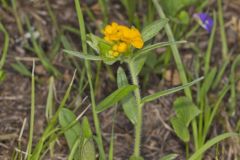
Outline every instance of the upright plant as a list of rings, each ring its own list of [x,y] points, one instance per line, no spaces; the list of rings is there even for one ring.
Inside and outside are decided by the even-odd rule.
[[[137,28],[124,26],[113,22],[112,24],[106,26],[103,30],[104,38],[102,38],[92,34],[88,34],[86,41],[83,41],[96,51],[97,55],[95,54],[85,54],[81,52],[72,51],[68,50],[64,50],[67,54],[73,55],[86,60],[101,61],[108,65],[112,65],[114,63],[118,61],[122,64],[122,63],[126,63],[128,67],[129,72],[131,76],[132,86],[128,82],[127,76],[122,67],[119,67],[117,74],[117,81],[119,89],[118,89],[112,93],[99,103],[96,107],[97,113],[100,113],[109,108],[113,106],[118,102],[121,101],[122,106],[125,113],[128,118],[133,124],[135,128],[135,142],[133,155],[129,158],[133,160],[136,159],[143,159],[140,155],[141,136],[142,124],[142,110],[145,103],[156,99],[162,96],[170,94],[190,86],[196,83],[202,79],[202,77],[190,83],[171,89],[165,91],[161,91],[151,95],[144,97],[141,96],[140,87],[138,79],[138,75],[142,68],[147,57],[154,49],[170,45],[170,44],[183,43],[174,41],[170,42],[164,42],[153,44],[144,45],[148,41],[157,35],[160,30],[164,27],[168,20],[166,19],[161,19],[152,23],[147,26],[140,32]],[[84,52],[86,53],[86,49]]]

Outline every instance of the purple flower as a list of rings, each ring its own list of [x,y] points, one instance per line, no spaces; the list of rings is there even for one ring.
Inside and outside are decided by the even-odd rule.
[[[206,31],[207,29],[208,34],[209,33],[212,31],[213,25],[213,20],[208,14],[204,13],[196,13],[198,14],[194,14],[193,16],[200,24]]]

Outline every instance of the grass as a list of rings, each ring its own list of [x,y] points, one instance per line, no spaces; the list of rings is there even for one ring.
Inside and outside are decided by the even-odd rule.
[[[179,115],[179,111],[175,105],[181,97],[176,96],[173,107],[176,115],[169,116],[171,120],[165,123],[171,123],[173,134],[177,135],[176,142],[186,144],[182,149],[183,157],[190,160],[197,160],[204,159],[204,153],[210,148],[227,138],[238,136],[237,133],[228,132],[223,129],[215,134],[210,132],[213,127],[217,127],[221,118],[219,113],[227,111],[229,113],[228,118],[232,117],[237,119],[236,124],[240,122],[236,116],[237,108],[237,83],[239,79],[237,72],[237,67],[240,61],[238,56],[228,53],[232,50],[228,45],[228,39],[225,29],[223,5],[221,0],[216,3],[217,11],[209,10],[208,13],[214,18],[214,25],[211,34],[207,35],[207,44],[206,49],[198,45],[205,38],[197,37],[204,32],[195,21],[188,22],[195,27],[189,28],[190,24],[182,25],[178,21],[178,12],[187,11],[188,7],[195,4],[187,5],[176,11],[176,15],[169,15],[167,3],[155,0],[140,1],[130,1],[122,0],[117,3],[123,13],[114,10],[112,2],[105,0],[97,0],[100,13],[96,12],[92,6],[85,5],[85,3],[78,0],[74,0],[75,11],[77,24],[62,24],[56,10],[56,6],[49,1],[45,0],[43,9],[49,17],[45,22],[50,22],[49,24],[56,34],[47,50],[43,46],[41,40],[34,36],[32,28],[36,25],[32,16],[27,17],[21,9],[21,2],[15,0],[10,3],[4,0],[0,2],[6,12],[10,12],[15,21],[15,27],[18,33],[22,38],[27,32],[31,35],[25,44],[23,49],[32,53],[32,59],[40,59],[33,64],[31,73],[29,64],[15,58],[13,63],[9,60],[11,51],[14,44],[11,42],[12,36],[5,19],[1,16],[0,31],[4,36],[4,43],[1,49],[0,70],[1,86],[5,83],[4,78],[9,66],[26,78],[31,78],[31,104],[29,118],[29,127],[28,134],[23,132],[27,122],[24,120],[19,136],[17,147],[11,159],[24,159],[34,160],[49,157],[53,159],[57,156],[58,140],[64,137],[68,145],[67,159],[98,159],[103,160],[116,158],[116,140],[117,132],[115,128],[118,121],[117,114],[124,114],[129,123],[134,129],[133,153],[129,160],[142,160],[144,156],[142,138],[142,123],[146,121],[143,116],[143,110],[145,103],[149,103],[161,97],[184,89],[184,95],[199,111],[193,118],[186,110],[184,118],[189,120],[189,124],[178,124],[182,130],[192,134],[188,140],[187,135],[180,133],[172,119],[177,116],[179,122],[185,122]],[[89,40],[88,33],[100,35],[104,26],[122,16],[128,24],[133,25],[140,30],[150,25],[158,19],[168,19],[162,31],[152,28],[149,32],[156,30],[155,37],[146,40],[143,50],[133,50],[133,59],[122,60],[112,66],[106,65],[101,56],[95,53],[94,49],[88,46]],[[44,85],[42,75],[34,74],[35,63],[44,67],[47,73],[44,77],[49,80],[45,109],[46,122],[44,132],[35,141],[36,110],[36,102],[38,89],[37,85]],[[149,86],[155,88],[159,81],[164,82],[158,78],[155,84],[148,82],[152,75],[163,77],[163,72],[171,67],[177,69],[182,85],[168,90],[159,91],[144,97],[148,93],[145,88]],[[64,70],[72,70],[77,69],[60,103],[56,100],[57,90],[54,83],[61,81],[65,75]],[[103,124],[101,116],[110,107],[115,107],[113,111],[110,138],[106,139],[106,130],[102,128]],[[189,68],[184,64],[181,46],[188,47],[196,58],[192,60],[195,68]],[[214,49],[219,46],[217,38],[221,38],[221,59],[216,59]],[[113,89],[117,82],[119,88],[114,90],[99,103],[98,98],[106,96],[104,85],[109,89]],[[208,7],[208,1],[203,1],[197,9],[200,13]],[[155,48],[166,47],[163,55],[155,54]],[[27,145],[25,146],[21,143],[22,137],[28,135]],[[64,50],[74,50],[71,55],[61,54]],[[89,24],[100,20],[102,25],[90,26]],[[154,64],[146,65],[147,59],[151,62],[151,58],[155,60]],[[84,116],[87,110],[91,111],[93,115]],[[83,103],[90,102],[89,106],[83,109]],[[115,72],[117,66],[122,66],[121,71]],[[139,74],[143,67],[148,73]],[[55,62],[58,58],[62,58],[61,64]],[[170,154],[165,157],[176,157],[176,154]],[[215,147],[216,152],[221,152],[219,147]],[[71,132],[73,133],[72,139],[67,135]],[[181,39],[182,37],[186,38],[189,42]],[[87,123],[92,118],[94,122]],[[156,42],[160,40],[170,42]],[[76,134],[76,125],[79,127]],[[60,121],[68,123],[63,125]],[[159,66],[162,71],[157,71]],[[214,61],[218,60],[221,65]],[[80,53],[75,51],[81,49]],[[233,132],[238,130],[238,126]],[[190,144],[194,143],[194,148]],[[191,40],[195,39],[194,44]],[[190,88],[193,84],[197,85]],[[85,96],[89,94],[90,98]],[[69,145],[71,141],[75,142]],[[81,153],[77,154],[80,149]],[[97,60],[92,62],[89,60]]]
[[[86,59],[85,64],[85,66],[87,74],[87,76],[89,84],[91,100],[92,108],[94,123],[96,130],[97,135],[97,139],[100,155],[100,159],[102,160],[106,159],[103,145],[101,132],[99,120],[96,110],[96,104],[94,95],[95,95],[93,86],[92,81],[92,74],[91,67],[88,61]],[[85,24],[84,21],[83,16],[80,5],[79,0],[75,0],[75,5],[78,17],[79,24],[81,37],[82,43],[82,49],[84,54],[88,54],[86,38]]]

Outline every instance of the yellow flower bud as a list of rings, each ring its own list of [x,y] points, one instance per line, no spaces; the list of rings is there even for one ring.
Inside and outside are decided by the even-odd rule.
[[[121,52],[126,52],[127,50],[127,44],[122,42],[120,43],[119,44],[117,50],[118,52],[123,53]]]
[[[117,44],[113,46],[112,49],[114,51],[118,51],[118,45]]]
[[[120,53],[118,52],[113,52],[113,56],[116,57],[120,55]]]

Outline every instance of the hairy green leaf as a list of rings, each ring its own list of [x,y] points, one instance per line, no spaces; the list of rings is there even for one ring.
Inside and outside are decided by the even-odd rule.
[[[97,61],[101,60],[103,59],[99,56],[92,55],[88,54],[85,54],[80,52],[67,50],[63,50],[64,52],[70,55],[75,56],[82,59],[90,60]]]
[[[96,108],[96,111],[99,113],[109,108],[121,100],[125,97],[131,92],[136,89],[136,86],[134,85],[127,85],[125,86],[124,86],[118,89],[111,94],[98,104]]]
[[[135,60],[139,58],[139,57],[146,56],[151,53],[154,53],[149,51],[151,51],[155,49],[168,46],[173,44],[177,44],[186,43],[186,41],[175,41],[173,42],[162,42],[151,45],[149,45],[143,48],[135,53],[134,54],[133,60]]]
[[[168,21],[168,19],[161,19],[159,20],[158,20],[148,25],[143,29],[141,35],[142,33],[142,37],[144,41],[145,42],[150,39],[157,35],[159,31],[163,28]]]
[[[142,99],[141,103],[145,103],[151,101],[152,101],[159,98],[160,97],[168,95],[176,92],[191,86],[197,83],[203,79],[203,77],[202,77],[200,78],[199,78],[191,82],[181,86],[177,87],[162,91],[156,93],[145,97]]]

